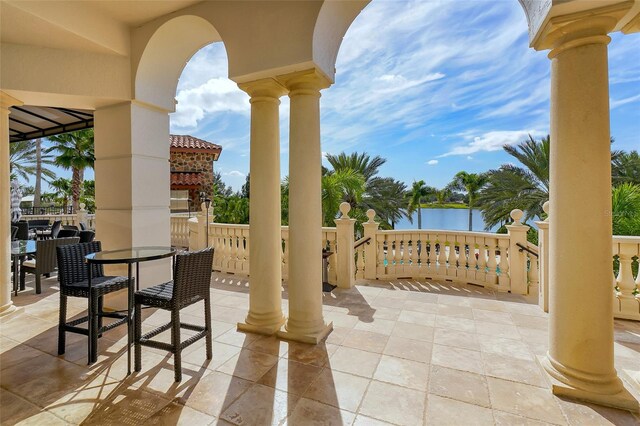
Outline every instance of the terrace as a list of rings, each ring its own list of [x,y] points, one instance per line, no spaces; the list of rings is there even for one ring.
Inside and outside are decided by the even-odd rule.
[[[343,36],[368,1],[238,2],[181,0],[157,2],[27,2],[2,0],[2,81],[0,99],[0,240],[5,242],[0,263],[0,386],[3,424],[141,424],[387,424],[637,424],[640,379],[639,238],[611,235],[611,171],[607,45],[610,32],[640,33],[640,0],[601,2],[520,0],[528,21],[531,48],[549,52],[551,75],[551,163],[549,219],[539,222],[540,246],[528,245],[521,211],[513,210],[507,234],[420,230],[382,231],[369,211],[363,238],[356,241],[348,206],[343,206],[335,227],[322,228],[320,96],[336,79],[335,61]],[[106,250],[146,246],[187,246],[191,251],[213,246],[212,304],[213,358],[205,362],[203,341],[184,350],[182,381],[174,381],[171,356],[155,349],[143,349],[143,370],[127,376],[127,330],[121,326],[99,338],[97,362],[87,364],[87,338],[69,335],[64,355],[56,356],[60,291],[55,274],[43,283],[43,294],[33,295],[31,282],[24,292],[12,298],[9,235],[9,141],[48,135],[41,123],[26,129],[15,125],[16,107],[84,111],[84,123],[95,130],[96,216],[85,216]],[[216,212],[205,207],[192,219],[169,213],[169,114],[175,111],[177,81],[186,62],[199,48],[214,42],[223,42],[229,59],[228,75],[250,98],[250,225],[227,225],[209,221]],[[283,95],[290,97],[289,166],[289,227],[281,227],[279,104]],[[142,266],[135,282],[143,288],[171,279],[169,260]],[[327,280],[339,287],[331,293],[322,293],[323,272],[320,261],[323,249],[331,250]],[[167,321],[165,313],[144,310],[143,331]],[[70,299],[68,314],[82,316],[88,302]],[[107,308],[123,308],[123,294],[105,297]],[[204,319],[199,308],[185,308],[184,317],[200,323]],[[83,220],[75,215],[59,219],[72,225]],[[113,267],[112,274],[127,275],[126,268]]]
[[[55,277],[45,281],[43,297],[24,295],[15,300],[23,309],[20,315],[2,319],[1,396],[3,424],[282,424],[286,418],[287,424],[403,425],[426,424],[638,424],[640,418],[630,412],[559,398],[548,392],[549,384],[535,358],[547,353],[548,316],[535,303],[535,297],[496,292],[476,286],[421,280],[360,281],[352,290],[337,289],[323,298],[323,314],[335,327],[325,342],[316,346],[236,331],[236,322],[244,320],[249,303],[248,280],[223,273],[213,273],[211,290],[212,296],[213,360],[205,360],[203,344],[190,348],[183,358],[183,382],[174,383],[172,358],[163,352],[143,350],[143,371],[126,377],[125,335],[118,332],[107,333],[100,341],[98,363],[87,367],[85,338],[71,339],[65,356],[56,356],[57,320],[57,283]],[[631,321],[615,320],[615,366],[626,378],[640,370],[640,323]],[[149,312],[144,324],[157,325],[168,319],[160,312]],[[194,323],[203,321],[201,309],[190,310]],[[74,314],[85,310],[84,304],[73,304]],[[287,289],[285,284],[282,308],[286,313]]]

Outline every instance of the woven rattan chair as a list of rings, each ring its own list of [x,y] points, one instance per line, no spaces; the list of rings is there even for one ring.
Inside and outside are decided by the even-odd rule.
[[[76,244],[80,241],[78,237],[69,238],[46,240],[40,240],[36,241],[36,252],[35,259],[25,260],[22,264],[20,270],[20,288],[24,288],[25,284],[25,277],[26,273],[35,274],[35,280],[36,294],[41,294],[41,275],[48,275],[55,270],[57,265],[56,250],[57,247],[71,244]]]
[[[80,243],[84,243],[93,241],[95,237],[95,232],[93,231],[87,230],[83,230],[79,232],[80,242]]]
[[[18,240],[27,240],[30,238],[29,227],[28,222],[24,221],[13,222],[13,226],[16,226],[18,229],[16,236],[17,241]]]
[[[181,363],[181,351],[201,338],[206,337],[206,353],[207,359],[212,359],[212,344],[210,290],[211,274],[213,258],[213,249],[209,248],[201,251],[181,254],[176,256],[174,268],[174,280],[135,292],[134,296],[135,308],[134,316],[135,320],[135,370],[140,371],[142,367],[141,358],[141,345],[165,350],[174,354],[174,373],[176,382],[180,382],[182,378]],[[142,305],[163,309],[171,311],[171,322],[142,335],[142,322],[141,313]],[[199,326],[180,322],[180,310],[199,301],[204,301],[205,325]],[[171,328],[171,344],[152,340],[155,336]],[[180,328],[197,331],[195,335],[182,342]]]
[[[62,222],[58,220],[59,221],[54,221],[53,225],[51,227],[50,238],[58,238],[58,234],[61,229],[61,224]]]
[[[11,241],[13,241],[17,239],[18,227],[16,226],[11,226]]]
[[[128,278],[117,276],[104,276],[103,265],[91,264],[91,288],[88,281],[88,268],[85,262],[85,255],[101,251],[101,241],[94,241],[89,243],[69,245],[57,247],[58,277],[60,284],[60,305],[58,354],[62,355],[65,351],[65,332],[71,332],[88,335],[88,364],[97,361],[98,337],[103,333],[127,322],[127,316],[119,313],[103,312],[103,296],[110,293],[128,288]],[[67,322],[66,318],[67,304],[67,297],[80,297],[88,299],[88,315],[84,317]],[[102,317],[116,318],[117,320],[105,326],[102,326]],[[77,327],[77,325],[88,321],[88,328]]]
[[[79,231],[76,229],[60,229],[57,235],[57,238],[64,238],[75,237],[79,236]]]

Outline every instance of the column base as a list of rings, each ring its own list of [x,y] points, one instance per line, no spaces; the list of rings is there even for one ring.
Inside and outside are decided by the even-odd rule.
[[[0,317],[5,317],[19,312],[23,310],[22,306],[19,308],[11,302],[11,303],[8,304],[4,306],[0,307]]]
[[[604,384],[602,387],[605,392],[609,391],[611,393],[600,393],[593,390],[598,388],[597,382],[589,383],[585,386],[585,381],[571,377],[555,368],[556,363],[550,360],[549,356],[539,356],[536,358],[546,373],[547,380],[551,387],[552,393],[557,396],[620,409],[629,410],[635,412],[640,412],[640,407],[639,403],[629,391],[624,386],[623,382],[616,376],[612,383]],[[591,388],[588,390],[584,388]]]
[[[284,324],[287,319],[283,316],[280,320],[275,323],[267,324],[253,324],[246,321],[237,323],[237,330],[239,331],[269,336],[276,334],[280,330]]]
[[[325,325],[320,331],[313,333],[304,333],[293,331],[287,330],[287,329],[278,331],[277,334],[278,337],[284,340],[293,341],[302,343],[313,344],[317,344],[321,342],[330,334],[333,329],[333,323],[331,322]]]

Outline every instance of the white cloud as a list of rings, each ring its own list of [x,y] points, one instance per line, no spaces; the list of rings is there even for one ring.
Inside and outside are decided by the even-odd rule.
[[[233,170],[233,171],[223,173],[224,176],[240,177],[244,177],[247,176],[243,173],[237,170]]]
[[[489,152],[502,150],[503,146],[516,144],[527,139],[529,135],[534,136],[541,136],[545,133],[535,130],[518,130],[514,131],[493,131],[485,133],[480,136],[463,136],[470,141],[465,144],[453,147],[452,149],[444,154],[439,156],[439,158],[458,155],[466,155],[478,152]]]
[[[640,94],[638,95],[629,97],[617,100],[610,99],[610,109],[614,109],[620,106],[638,101],[640,101]]]
[[[437,165],[439,161],[434,159],[430,160],[425,163],[428,165]]]
[[[471,156],[467,156],[466,158],[467,160],[471,160],[474,158]]]
[[[250,105],[248,101],[248,95],[239,89],[233,81],[223,77],[209,79],[206,83],[192,88],[179,91],[176,97],[178,103],[176,108],[176,112],[171,115],[171,125],[180,128],[195,128],[201,120],[210,114],[225,112],[231,112],[248,115],[250,112]]]

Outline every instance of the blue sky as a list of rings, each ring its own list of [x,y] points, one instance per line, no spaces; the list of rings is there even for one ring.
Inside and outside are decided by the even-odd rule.
[[[489,3],[484,1],[393,1],[375,0],[365,8],[346,34],[337,59],[336,83],[324,92],[321,100],[322,152],[332,153],[362,151],[388,158],[380,173],[409,183],[422,178],[430,185],[442,188],[459,171],[482,172],[514,160],[502,151],[502,145],[520,142],[530,134],[537,138],[549,133],[549,93],[550,63],[545,53],[529,49],[525,15],[517,1],[509,0]],[[215,167],[236,190],[241,186],[249,169],[249,139],[250,107],[247,95],[227,78],[227,59],[223,45],[217,42],[202,49],[187,64],[179,81],[177,111],[171,117],[171,133],[192,135],[223,145],[223,152]],[[615,33],[609,46],[610,75],[611,133],[616,140],[615,149],[640,149],[640,36]],[[287,175],[289,102],[286,96],[281,99],[281,154],[282,176]]]

